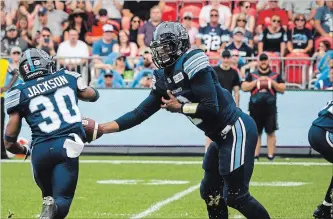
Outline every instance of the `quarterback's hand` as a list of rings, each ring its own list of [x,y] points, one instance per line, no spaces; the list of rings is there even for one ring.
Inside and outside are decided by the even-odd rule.
[[[161,101],[164,103],[161,106],[161,108],[163,108],[167,110],[167,111],[174,112],[181,112],[181,109],[182,105],[172,94],[170,90],[167,90],[167,93],[170,99],[168,100],[163,97],[162,96]]]
[[[23,145],[21,146],[24,147],[24,153],[25,155],[24,160],[25,160],[30,156],[31,152],[30,145],[28,144]]]

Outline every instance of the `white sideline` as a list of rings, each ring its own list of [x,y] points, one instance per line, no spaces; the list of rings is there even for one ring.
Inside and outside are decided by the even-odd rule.
[[[177,165],[201,165],[203,161],[185,161],[159,160],[80,160],[80,163],[99,164],[158,164]],[[292,166],[331,166],[333,165],[327,162],[256,162],[255,165],[270,165],[275,166],[279,165]],[[1,163],[30,163],[29,160],[25,161],[21,160],[1,160],[0,164]]]
[[[182,198],[196,190],[200,187],[200,184],[197,184],[197,185],[189,187],[189,188],[170,197],[153,205],[149,208],[142,212],[131,217],[130,219],[140,219],[145,217],[151,214],[156,211],[157,211],[162,207],[174,201],[176,201]]]

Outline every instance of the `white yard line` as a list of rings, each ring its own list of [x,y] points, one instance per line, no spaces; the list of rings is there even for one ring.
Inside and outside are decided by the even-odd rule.
[[[197,185],[189,187],[189,188],[170,197],[153,205],[149,208],[142,212],[131,217],[130,219],[140,219],[145,217],[157,211],[164,206],[170,203],[178,200],[182,198],[196,190],[200,187],[200,184],[197,184]]]
[[[80,160],[80,163],[97,164],[158,164],[177,165],[201,165],[203,161],[184,161],[158,160]],[[323,162],[256,162],[255,165],[270,165],[275,166],[279,165],[290,166],[333,166],[332,164]],[[30,161],[29,160],[25,161],[21,160],[1,160],[0,164],[1,163],[30,163]]]

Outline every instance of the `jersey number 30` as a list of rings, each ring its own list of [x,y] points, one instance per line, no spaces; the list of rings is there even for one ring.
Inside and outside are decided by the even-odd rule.
[[[60,128],[62,121],[59,114],[55,110],[55,106],[48,97],[44,96],[38,96],[30,101],[29,110],[33,113],[41,109],[38,106],[42,105],[46,108],[40,112],[42,117],[44,121],[39,124],[40,130],[46,133],[50,133]],[[75,100],[75,96],[74,91],[68,87],[64,87],[57,90],[54,95],[55,102],[64,122],[71,124],[81,122],[81,117],[80,112]],[[65,97],[69,99],[71,103],[71,109],[73,112],[71,113],[65,101]]]

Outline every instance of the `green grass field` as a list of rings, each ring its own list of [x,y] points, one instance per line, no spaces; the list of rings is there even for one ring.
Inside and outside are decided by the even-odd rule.
[[[200,198],[198,186],[203,175],[200,162],[202,158],[180,157],[119,157],[102,156],[98,157],[81,157],[79,181],[74,200],[68,218],[207,218],[204,202]],[[322,159],[285,159],[281,158],[270,164],[264,158],[256,165],[252,179],[253,185],[249,191],[267,208],[272,218],[311,218],[314,208],[322,201],[332,174],[332,167]],[[1,164],[1,218],[7,218],[9,212],[15,214],[10,218],[36,218],[41,211],[41,193],[33,180],[29,161],[23,162]],[[237,211],[230,210],[230,218],[243,218]]]

